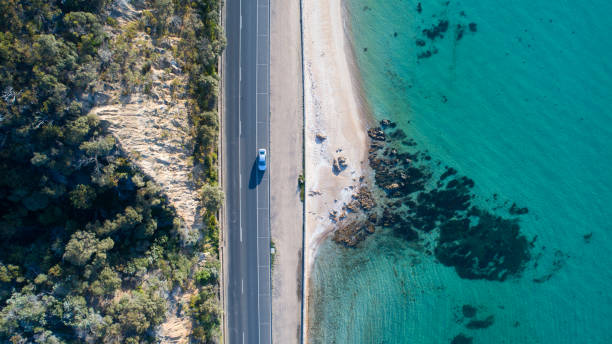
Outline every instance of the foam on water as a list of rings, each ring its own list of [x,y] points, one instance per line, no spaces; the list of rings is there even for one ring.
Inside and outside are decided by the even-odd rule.
[[[530,238],[538,235],[531,264],[520,277],[501,282],[461,279],[452,267],[444,267],[423,250],[384,232],[377,232],[355,249],[343,248],[331,242],[324,243],[314,266],[316,304],[311,310],[313,343],[449,343],[459,332],[474,338],[474,343],[611,343],[612,298],[607,291],[612,283],[611,263],[612,141],[612,41],[608,38],[612,28],[612,3],[601,0],[575,2],[542,0],[489,3],[475,0],[422,2],[422,13],[417,13],[417,1],[348,0],[347,5],[352,26],[354,45],[368,100],[377,119],[388,118],[399,123],[400,127],[436,160],[475,180],[476,203],[490,208],[492,195],[529,208],[529,213],[521,219],[521,231]],[[460,307],[466,304],[476,306],[478,320],[493,314],[494,324],[485,329],[469,329]],[[422,30],[431,28],[442,20],[449,21],[449,29],[433,41],[422,35]],[[457,25],[465,25],[461,39],[457,40]],[[426,51],[437,52],[426,58],[416,57]],[[549,275],[550,279],[538,284],[534,280]],[[425,47],[416,46],[416,39],[424,39]],[[469,31],[469,23],[476,23],[476,32]]]

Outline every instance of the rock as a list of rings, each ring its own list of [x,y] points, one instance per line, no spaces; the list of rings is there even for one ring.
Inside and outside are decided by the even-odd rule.
[[[377,224],[378,222],[378,214],[374,212],[373,212],[368,216],[368,220],[374,224]]]
[[[338,174],[347,167],[347,159],[343,156],[339,156],[336,158],[334,158],[332,166],[332,170],[334,174]]]
[[[349,247],[355,247],[358,243],[362,241],[370,234],[374,233],[375,229],[374,225],[368,221],[358,220],[351,220],[351,221],[340,223],[337,227],[332,238],[335,242],[343,244]]]
[[[364,186],[361,186],[357,192],[353,197],[359,204],[361,208],[367,211],[368,210],[372,209],[376,204],[372,194],[368,188]]]
[[[353,201],[346,205],[346,209],[350,210],[352,212],[357,212],[359,209],[359,202],[358,202],[354,200],[355,201]]]
[[[391,184],[390,184],[386,186],[385,185],[385,189],[390,191],[398,189],[401,186],[397,183],[393,183]]]
[[[331,210],[329,213],[329,217],[330,219],[336,221],[337,219],[338,213],[339,212],[335,210]]]
[[[385,141],[386,139],[385,134],[380,127],[375,127],[377,128],[372,128],[368,130],[368,134],[373,140],[380,141]]]
[[[315,136],[317,144],[318,143],[320,143],[326,140],[327,138],[324,134],[318,133]]]
[[[473,338],[460,333],[451,340],[451,344],[470,344],[473,342]]]
[[[375,227],[373,223],[369,222],[367,222],[365,227],[365,231],[369,234],[373,234],[375,231]]]
[[[332,166],[332,171],[336,174],[338,174],[341,170],[341,168],[336,158],[334,158]]]
[[[476,316],[477,310],[475,307],[467,304],[462,306],[462,312],[464,316],[464,317],[469,318]]]
[[[383,128],[388,127],[391,125],[391,121],[387,119],[384,119],[380,121],[380,123]]]
[[[487,319],[479,320],[472,320],[468,323],[466,324],[466,328],[471,329],[482,329],[490,327],[494,322],[494,317],[495,316],[491,315],[486,318]]]

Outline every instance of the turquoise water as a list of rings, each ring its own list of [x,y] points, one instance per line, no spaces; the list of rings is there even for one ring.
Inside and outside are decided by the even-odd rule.
[[[315,264],[313,294],[316,301],[311,313],[311,341],[315,343],[448,343],[460,333],[478,343],[612,343],[612,297],[608,291],[612,285],[612,206],[612,39],[612,2],[600,0],[575,1],[523,0],[493,3],[474,0],[422,2],[422,13],[417,13],[417,1],[348,0],[347,5],[353,32],[353,42],[368,101],[376,119],[391,119],[432,156],[431,170],[450,165],[475,182],[473,203],[494,211],[505,201],[528,207],[529,213],[520,217],[521,232],[531,240],[537,235],[528,266],[521,274],[501,282],[460,278],[452,267],[443,266],[423,243],[407,242],[382,229],[355,248],[346,248],[329,241],[323,245]],[[461,306],[476,306],[479,321],[493,315],[493,323],[485,329],[469,329]],[[433,41],[421,33],[444,20],[448,20],[449,28]],[[462,26],[463,36],[458,40],[457,24]],[[431,57],[418,58],[429,49]],[[417,46],[416,39],[423,39],[425,46]],[[469,23],[476,23],[474,31],[470,30]],[[500,201],[490,201],[495,193]]]

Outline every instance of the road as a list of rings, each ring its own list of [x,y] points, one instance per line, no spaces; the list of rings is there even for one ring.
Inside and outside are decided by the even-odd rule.
[[[269,147],[269,0],[226,0],[226,29],[227,43],[224,62],[225,112],[223,135],[225,151],[224,162],[224,182],[226,194],[226,223],[224,256],[226,271],[225,281],[226,343],[271,343],[270,239],[269,202],[269,171],[260,174],[256,167],[256,157],[258,148],[267,148],[269,159],[273,159]]]

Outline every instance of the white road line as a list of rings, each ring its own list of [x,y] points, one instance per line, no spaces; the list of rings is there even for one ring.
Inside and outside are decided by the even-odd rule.
[[[241,279],[241,290],[242,294],[244,294],[244,290],[243,279]]]
[[[260,316],[260,309],[259,294],[260,290],[259,271],[257,271],[257,303],[258,313],[257,318],[258,322],[261,321]],[[258,98],[256,94],[255,101],[256,105],[255,108],[256,124],[258,119]],[[259,32],[259,27],[258,23],[259,15],[259,11],[256,11],[256,36]],[[259,240],[256,240],[257,264],[259,266]],[[259,235],[258,212],[255,212],[256,218],[256,230],[257,236]],[[261,342],[261,324],[259,323],[258,326],[258,342]],[[257,68],[255,68],[256,77],[255,90],[257,94],[258,77]],[[256,48],[255,53],[257,54],[259,47],[258,44],[258,39],[255,40]],[[256,145],[258,145],[258,140],[257,129],[256,127],[255,133]],[[256,188],[256,199],[258,202],[258,188]],[[257,8],[259,5],[259,0],[257,0]],[[256,57],[255,63],[257,63],[257,59]]]
[[[241,90],[240,83],[239,81],[238,94],[238,119],[239,125],[238,148],[238,161],[239,181],[239,214],[240,238],[240,242],[242,242],[242,227],[241,222],[242,218],[241,213],[242,215],[242,200],[240,196],[242,187],[241,184],[242,180],[240,164],[240,147],[241,125],[241,105],[240,101],[241,97]],[[239,59],[239,74],[241,70],[241,34],[242,30],[240,28],[239,33],[239,53],[238,51]],[[242,16],[242,12],[241,9],[242,5],[242,1],[240,0],[239,4],[239,8],[240,16]],[[244,341],[244,331],[243,333],[243,343]]]

